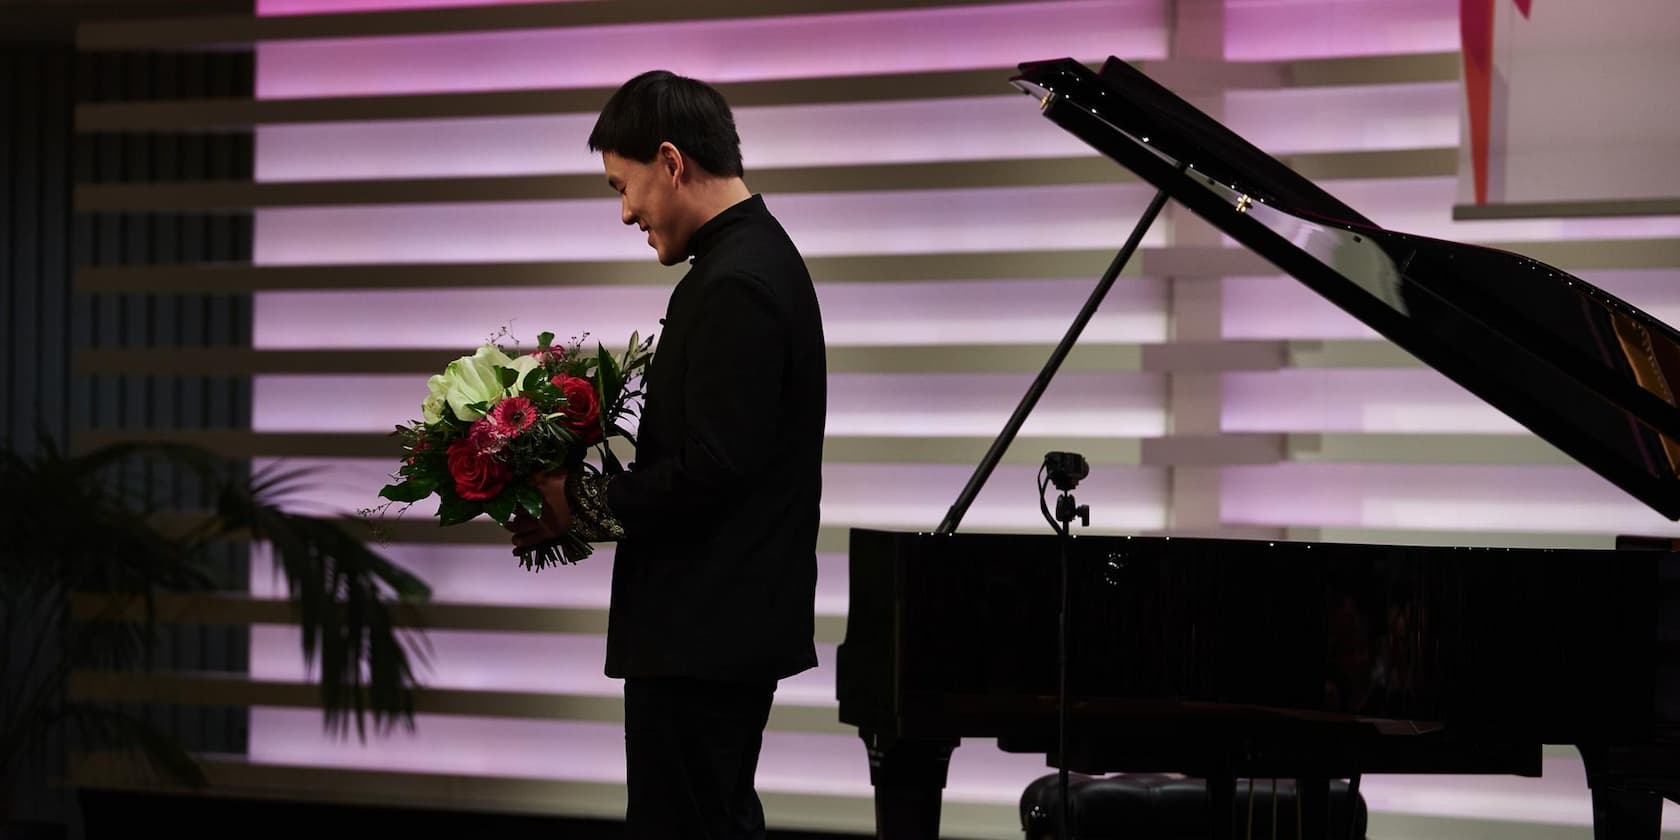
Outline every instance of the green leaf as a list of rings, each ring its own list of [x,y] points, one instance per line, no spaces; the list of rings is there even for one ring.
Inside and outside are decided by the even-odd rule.
[[[503,388],[512,388],[518,381],[518,373],[514,368],[500,367],[496,367],[501,384]]]
[[[437,481],[434,477],[418,476],[407,481],[383,487],[379,492],[379,496],[393,501],[409,503],[416,502],[429,496],[437,487]]]
[[[615,453],[614,454],[604,440],[599,448],[602,460],[603,472],[608,475],[615,475],[624,472],[624,468]]]
[[[438,513],[441,525],[446,526],[462,523],[472,519],[485,511],[481,502],[465,500],[455,495],[451,494],[443,497]]]
[[[622,387],[621,373],[616,361],[603,345],[598,344],[598,392],[603,416],[607,414],[617,400]]]
[[[515,493],[519,507],[534,518],[541,518],[543,505],[543,498],[540,491],[532,485],[521,485],[516,489]]]
[[[547,383],[547,375],[542,367],[536,367],[527,373],[521,385],[520,390],[528,395],[538,392],[543,385]]]
[[[517,502],[515,493],[504,492],[493,499],[484,502],[484,511],[494,520],[499,523],[506,523],[512,516]]]
[[[610,368],[613,379],[613,390],[615,393],[623,388],[624,382],[624,377],[622,368],[616,358],[609,353],[604,353],[606,348],[602,347],[605,363]]]
[[[546,350],[550,348],[555,335],[553,332],[541,332],[538,337],[538,345],[539,349]]]

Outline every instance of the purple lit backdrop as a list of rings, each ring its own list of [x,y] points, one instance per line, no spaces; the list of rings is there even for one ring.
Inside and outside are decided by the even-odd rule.
[[[1032,379],[1031,374],[830,374],[828,432],[829,436],[994,436]],[[256,377],[253,427],[260,431],[384,432],[396,424],[418,417],[420,399],[426,396],[423,377],[403,375],[272,375]],[[1142,374],[1068,373],[1054,381],[1042,404],[1023,428],[1024,435],[1153,436],[1163,434],[1159,378]],[[336,406],[328,413],[319,408],[322,403]]]
[[[256,211],[255,258],[259,264],[276,265],[560,260],[646,260],[645,238],[620,224],[616,200],[587,200],[265,209]],[[902,191],[883,193],[782,194],[767,199],[807,256],[973,252],[1010,248],[1055,250],[1106,247],[1122,236],[1149,198],[1140,185],[1097,185]],[[1455,222],[1443,213],[1456,187],[1452,178],[1329,180],[1322,185],[1354,207],[1368,208],[1378,225],[1421,235],[1463,241],[1530,241],[1558,239],[1680,237],[1680,217]],[[1164,245],[1163,232],[1154,228],[1143,242],[1147,248]]]
[[[1227,338],[1289,338],[1320,339],[1374,338],[1375,332],[1289,276],[1227,278],[1223,283],[1223,335]],[[1605,271],[1587,270],[1572,272],[1588,282],[1622,298],[1669,324],[1680,323],[1680,271],[1669,269]]]
[[[1000,72],[995,96],[892,102],[742,108],[735,111],[747,169],[823,165],[839,160],[857,164],[1057,157],[1091,155],[1088,146],[1044,120],[1019,121],[1023,101]],[[569,173],[600,174],[600,161],[584,144],[595,114],[284,125],[265,128],[255,163],[256,179],[277,181],[345,178],[378,178]]]
[[[1021,120],[1024,102],[1000,73],[997,96],[891,102],[741,108],[736,113],[747,169],[809,165],[1001,160],[1093,155],[1089,147],[1045,120]],[[584,173],[597,174],[601,164],[583,144],[595,115],[572,115],[278,125],[264,128],[255,163],[257,180],[270,181]],[[1278,153],[1452,147],[1457,143],[1456,84],[1430,83],[1365,88],[1231,91],[1226,97],[1226,123],[1258,144]]]
[[[904,529],[930,528],[940,520],[974,468],[961,464],[879,464],[845,463],[824,465],[822,522],[830,526],[866,525]],[[1081,484],[1081,499],[1103,512],[1100,530],[1131,532],[1164,528],[1162,504],[1163,478],[1158,470],[1116,466],[1103,469]],[[396,462],[390,459],[327,459],[287,458],[288,466],[311,469],[316,486],[307,498],[296,500],[295,505],[314,511],[352,511],[368,506]],[[977,530],[983,526],[1034,530],[1045,526],[1037,506],[1036,467],[1023,465],[1001,465],[974,504],[969,520]],[[407,515],[418,519],[429,516],[436,508],[435,499],[416,503]],[[267,459],[254,459],[258,468],[273,463]]]
[[[430,630],[425,636],[426,664],[419,676],[427,686],[442,689],[549,693],[620,697],[622,683],[604,676],[605,636],[552,633],[477,632]],[[303,680],[308,675],[298,654],[301,633],[295,628],[253,627],[250,674],[254,679]],[[818,643],[819,667],[780,682],[777,699],[798,706],[835,707],[834,643]]]
[[[1457,188],[1453,177],[1322,180],[1319,184],[1351,206],[1361,209],[1381,226],[1418,235],[1468,242],[1638,238],[1680,236],[1680,217],[1545,219],[1455,222],[1448,213]]]
[[[463,717],[422,716],[416,735],[369,740],[369,744],[320,742],[318,712],[253,708],[251,751],[261,751],[267,763],[589,781],[623,781],[623,733],[621,724]],[[759,791],[864,796],[869,792],[867,764],[858,755],[863,749],[855,735],[801,733],[770,730],[765,735],[757,779]],[[965,741],[952,759],[945,801],[997,802],[1018,799],[1021,781],[1045,773],[1043,755],[1005,754],[988,742]]]
[[[1458,50],[1458,0],[1231,0],[1225,0],[1225,57],[1234,61],[1374,55]]]
[[[544,328],[563,338],[591,331],[590,339],[614,345],[625,341],[633,330],[647,331],[664,312],[669,285],[626,287],[516,288],[354,291],[348,290],[263,292],[257,294],[255,346],[270,349],[317,347],[398,347],[469,348],[506,324],[527,347]],[[828,346],[1055,343],[1091,290],[1088,280],[1026,280],[865,283],[818,283]],[[1165,292],[1159,281],[1127,277],[1111,291],[1082,338],[1088,342],[1153,342],[1165,339]],[[674,283],[681,271],[669,272]]]
[[[417,543],[389,543],[380,547],[385,556],[422,577],[432,589],[434,600],[441,603],[548,607],[599,608],[607,604],[614,551],[613,544],[598,544],[590,560],[553,575],[516,575],[488,574],[514,562],[508,548],[496,545]],[[817,556],[819,574],[815,608],[820,615],[835,616],[845,615],[848,591],[847,554],[821,551]],[[267,552],[254,551],[251,593],[261,597],[281,597],[287,590],[283,579],[274,578]]]
[[[257,85],[262,98],[611,86],[656,64],[717,82],[994,67],[1045,57],[1156,59],[1167,54],[1163,2],[1057,2],[545,31],[261,44]],[[1581,468],[1288,463],[1223,469],[1223,513],[1228,524],[1422,529],[1674,533],[1674,529]],[[461,263],[541,259],[630,259],[658,276],[639,235],[618,225],[616,204],[604,191],[600,201],[266,209],[256,213],[258,264]],[[810,256],[1114,247],[1148,195],[1131,185],[769,196],[772,205]],[[661,315],[668,285],[581,288],[272,292],[258,294],[254,328],[258,348],[468,348],[506,323],[520,333],[589,331],[614,344]],[[748,167],[999,160],[1085,155],[1087,149],[1044,122],[1000,80],[997,97],[740,109]],[[593,115],[263,126],[257,130],[257,179],[267,181],[597,172],[582,143]],[[616,724],[427,716],[417,739],[382,738],[367,749],[322,740],[318,717],[302,710],[253,709],[249,755],[253,761],[608,781],[622,779],[622,732]],[[1228,431],[1516,432],[1511,423],[1427,369],[1378,371],[1300,370],[1225,375],[1223,425]],[[821,284],[827,334],[833,345],[1052,342],[1089,284],[1024,278],[980,283]],[[1239,131],[1276,153],[1456,147],[1457,85],[1430,83],[1343,88],[1232,91],[1223,97],[1225,118]],[[1457,0],[1227,0],[1225,55],[1235,61],[1456,50]],[[992,435],[1026,382],[1024,374],[834,374],[829,429],[832,435]],[[1326,187],[1387,226],[1466,242],[1680,236],[1680,218],[1453,223],[1451,177],[1326,182]],[[438,632],[434,684],[612,695],[618,686],[600,676],[601,638],[583,635]],[[1546,779],[1383,777],[1364,782],[1375,812],[1583,824],[1588,813],[1577,761],[1549,758]],[[435,584],[440,602],[604,608],[612,549],[579,567],[533,576],[516,569],[501,546],[392,545],[388,553]],[[253,423],[261,431],[378,432],[415,415],[424,377],[416,376],[259,376]],[[825,470],[824,523],[931,527],[968,474],[968,465],[833,464]],[[1159,376],[1119,373],[1063,375],[1026,433],[1122,437],[1163,435],[1167,416]],[[1369,331],[1286,277],[1223,280],[1223,332],[1227,338],[1371,338]],[[867,794],[866,764],[854,736],[770,732],[759,780],[765,790]],[[1166,474],[1152,468],[1101,467],[1082,494],[1106,531],[1152,530],[1165,525]],[[1010,803],[1026,780],[1045,772],[1042,760],[971,742],[956,753],[948,800]],[[1124,278],[1085,340],[1154,342],[1168,339],[1162,282]],[[1039,528],[1029,467],[1001,468],[969,518],[974,527]],[[311,503],[338,511],[366,506],[392,460],[307,461],[335,485]],[[1680,274],[1667,270],[1582,274],[1673,322],[1680,313]],[[279,679],[299,676],[295,630],[259,626],[252,636],[252,673]],[[259,0],[263,15],[484,4],[486,0]],[[822,647],[823,667],[784,686],[783,703],[831,704],[833,650]],[[844,614],[844,555],[822,555],[819,612]],[[275,593],[259,557],[252,591]],[[1168,245],[1158,227],[1146,245]]]
[[[1025,60],[1070,57],[1099,60],[1113,53],[1139,59],[1163,56],[1165,32],[1160,4],[1155,0],[1065,0],[1046,2],[694,22],[613,25],[572,29],[267,43],[258,45],[257,96],[276,98],[534,88],[612,86],[655,66],[716,82],[1007,67]]]
[[[1224,411],[1221,428],[1229,432],[1338,432],[1405,433],[1424,429],[1434,433],[1522,433],[1521,426],[1433,370],[1422,368],[1390,370],[1288,370],[1258,373],[1229,373],[1224,376]]]
[[[1521,466],[1289,463],[1225,468],[1222,486],[1223,511],[1228,523],[1435,530],[1581,533],[1586,534],[1643,533],[1680,535],[1680,527],[1648,509],[1582,466]]]
[[[616,724],[422,716],[417,736],[371,740],[366,747],[351,743],[320,744],[318,714],[291,709],[252,709],[252,748],[270,757],[267,763],[586,781],[623,781],[623,730]],[[1549,757],[1543,760],[1544,777],[1536,779],[1507,776],[1376,776],[1365,779],[1361,790],[1373,812],[1585,826],[1590,824],[1590,801],[1578,760]],[[763,792],[814,793],[863,797],[869,794],[867,766],[853,755],[861,749],[854,735],[766,732],[757,783]],[[993,742],[968,739],[952,754],[946,802],[1018,802],[1022,781],[1048,773],[1041,756],[1002,753]]]
[[[259,16],[276,16],[373,11],[383,11],[451,7],[468,7],[527,4],[534,0],[257,0],[255,10]],[[548,2],[566,2],[569,0],[548,0]]]
[[[1253,60],[1457,50],[1457,0],[1409,0],[1403,4],[1387,0],[1226,0],[1226,58],[1233,60]],[[257,14],[268,16],[518,4],[531,0],[257,0]],[[1156,3],[1123,3],[1132,22],[1163,28],[1162,16]],[[1014,53],[1003,56],[999,63],[1010,63],[1021,59]],[[1048,11],[1047,17],[1072,13],[1060,8]],[[810,73],[799,64],[798,76]],[[1129,54],[1117,47],[1108,47],[1109,51]],[[864,36],[877,35],[865,27]],[[1115,33],[1102,33],[1112,41]],[[1075,4],[1046,4],[1065,7]]]
[[[649,252],[643,235],[621,223],[617,199],[464,204],[270,209],[258,210],[254,254],[260,264],[471,262],[570,259],[647,261]],[[1139,185],[1102,185],[822,194],[781,194],[766,199],[807,257],[866,253],[893,254],[989,251],[1004,248],[1076,249],[1108,245],[1144,207],[1149,197]],[[1145,244],[1161,244],[1161,234],[1156,232]]]

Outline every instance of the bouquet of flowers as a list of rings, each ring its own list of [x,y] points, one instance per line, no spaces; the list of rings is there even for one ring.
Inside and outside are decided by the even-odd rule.
[[[483,514],[505,526],[520,513],[541,517],[543,500],[535,482],[548,472],[596,469],[583,461],[588,448],[598,445],[602,470],[611,473],[623,469],[607,443],[610,437],[623,437],[634,447],[635,438],[623,425],[638,411],[642,375],[651,360],[653,339],[632,335],[627,351],[616,357],[599,343],[594,354],[583,351],[581,337],[566,345],[553,345],[553,333],[542,333],[535,351],[521,355],[491,341],[449,364],[443,373],[429,378],[419,420],[395,427],[406,456],[390,483],[379,492],[387,502],[408,505],[436,494],[440,501],[437,514],[443,526],[459,524]],[[519,553],[521,563],[530,570],[581,560],[592,552],[589,543],[570,533],[558,543]]]

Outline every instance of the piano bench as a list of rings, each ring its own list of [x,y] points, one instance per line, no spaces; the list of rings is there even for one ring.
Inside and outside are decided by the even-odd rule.
[[[1099,778],[1070,773],[1071,830],[1081,840],[1205,840],[1211,836],[1209,800],[1205,780],[1162,774],[1121,774]],[[1294,780],[1277,780],[1274,797],[1272,779],[1258,779],[1252,783],[1253,811],[1249,807],[1249,780],[1237,780],[1230,836],[1266,840],[1278,839],[1298,837],[1297,799]],[[1055,773],[1033,780],[1021,795],[1020,814],[1026,840],[1050,840],[1057,837],[1057,814],[1061,805]],[[1330,787],[1330,838],[1346,837],[1349,794],[1346,782],[1332,781]],[[1367,808],[1357,793],[1353,837],[1364,838],[1367,825]]]

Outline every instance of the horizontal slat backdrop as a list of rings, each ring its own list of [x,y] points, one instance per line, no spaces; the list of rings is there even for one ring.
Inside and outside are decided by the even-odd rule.
[[[166,348],[77,356],[78,373],[105,376],[199,372],[252,380],[252,427],[197,437],[229,455],[318,467],[325,483],[314,503],[344,512],[368,505],[395,457],[385,430],[416,415],[426,375],[505,325],[529,342],[542,329],[621,342],[631,329],[653,330],[678,272],[657,268],[637,236],[624,230],[583,139],[611,88],[637,71],[661,66],[716,82],[738,109],[751,185],[787,223],[817,278],[831,348],[818,634],[821,667],[782,685],[759,778],[774,825],[866,831],[871,819],[863,748],[833,717],[833,646],[844,637],[846,528],[933,526],[1147,201],[1149,189],[1047,123],[1007,83],[1013,62],[1062,56],[1129,59],[1388,227],[1523,252],[1576,272],[1672,320],[1680,320],[1680,220],[1452,222],[1458,132],[1457,5],[1453,0],[1047,0],[1015,3],[897,0],[834,4],[617,2],[528,4],[386,0],[263,0],[258,17],[85,26],[84,49],[257,46],[257,97],[83,105],[75,115],[79,131],[256,132],[254,179],[79,185],[76,206],[85,211],[253,213],[252,262],[83,268],[75,279],[83,292],[250,292],[256,304],[251,345],[213,354]],[[1048,448],[1083,450],[1096,468],[1082,492],[1097,531],[1438,544],[1607,546],[1616,532],[1680,533],[1258,259],[1178,212],[1158,224],[965,524],[969,530],[1038,530],[1033,467]],[[254,625],[248,673],[176,673],[135,685],[80,674],[78,693],[252,707],[249,754],[215,768],[224,786],[306,792],[312,796],[613,817],[623,808],[618,686],[599,674],[612,548],[579,567],[532,576],[514,567],[494,525],[436,530],[421,504],[391,530],[390,554],[434,584],[438,601],[418,613],[436,648],[418,733],[360,745],[321,741],[296,651],[297,633],[257,555],[251,592],[165,607],[179,621]],[[1578,761],[1555,750],[1545,779],[1367,779],[1375,836],[1580,836],[1589,817]],[[1017,837],[1013,802],[1043,762],[972,741],[957,752],[947,795],[947,836]]]

